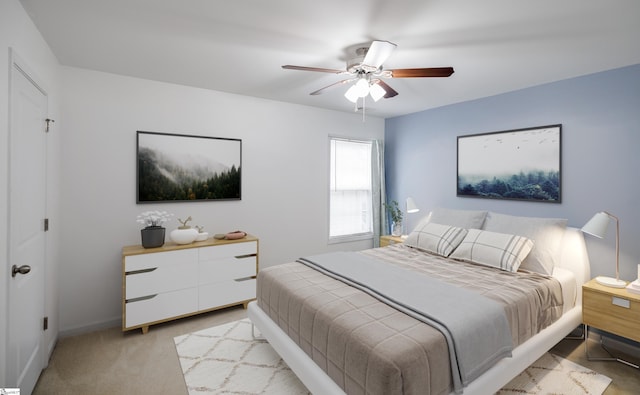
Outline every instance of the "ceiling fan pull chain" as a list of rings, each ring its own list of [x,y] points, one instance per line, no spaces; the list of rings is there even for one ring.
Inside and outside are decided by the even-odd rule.
[[[365,120],[366,104],[366,96],[362,98],[363,103],[362,106],[362,121],[364,124]]]

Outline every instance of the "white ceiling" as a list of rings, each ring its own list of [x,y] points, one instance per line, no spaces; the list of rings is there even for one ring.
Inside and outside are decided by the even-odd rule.
[[[353,105],[343,97],[347,86],[337,86],[317,96],[309,96],[311,92],[345,78],[340,75],[281,69],[284,64],[342,69],[355,48],[376,40],[388,40],[398,45],[384,67],[388,69],[451,66],[456,71],[450,78],[422,78],[385,80],[400,94],[393,98],[367,102],[367,115],[391,117],[609,69],[640,63],[640,0],[358,0],[75,0],[20,0],[62,64],[82,68],[342,111],[353,111]]]

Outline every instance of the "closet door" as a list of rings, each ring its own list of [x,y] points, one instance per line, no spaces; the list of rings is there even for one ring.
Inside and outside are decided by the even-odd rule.
[[[46,245],[44,224],[46,207],[46,124],[48,100],[46,94],[25,71],[24,65],[12,53],[10,97],[9,204],[9,261],[7,267],[9,271],[7,365],[7,387],[20,387],[22,393],[27,394],[31,393],[45,364],[44,330],[43,325],[45,307],[44,300]]]

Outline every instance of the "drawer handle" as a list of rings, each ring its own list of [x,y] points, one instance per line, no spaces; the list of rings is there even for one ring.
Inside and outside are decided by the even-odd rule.
[[[249,254],[239,255],[235,256],[236,259],[243,259],[255,257],[258,255],[255,253],[251,253],[253,254]]]
[[[157,270],[157,266],[156,268],[152,268],[146,269],[137,270],[125,272],[126,275],[131,275],[147,273]]]
[[[618,306],[625,308],[630,308],[630,301],[628,300],[616,297],[612,297],[612,304]]]
[[[256,276],[247,276],[249,277],[237,278],[239,279],[234,279],[234,281],[239,282],[248,281],[254,279],[256,279]]]
[[[126,303],[130,303],[142,301],[151,299],[155,298],[158,294],[154,294],[152,295],[144,296],[125,300]]]

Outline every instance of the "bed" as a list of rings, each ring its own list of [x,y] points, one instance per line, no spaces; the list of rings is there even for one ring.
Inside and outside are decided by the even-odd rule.
[[[264,336],[312,393],[319,394],[368,393],[487,394],[496,392],[578,326],[581,322],[581,285],[589,279],[589,263],[582,235],[578,229],[566,227],[566,220],[509,216],[492,212],[436,209],[417,226],[404,244],[372,249],[347,255],[323,254],[264,269],[258,276],[258,300],[248,305],[248,316]],[[492,342],[473,340],[479,332],[485,340],[498,325],[470,323],[472,310],[465,313],[462,337],[452,341],[447,331],[437,328],[443,320],[437,316],[434,323],[415,313],[415,306],[432,299],[438,305],[454,303],[448,295],[438,302],[436,293],[444,295],[450,285],[455,293],[479,295],[463,300],[486,301],[488,306],[498,304],[505,313],[512,347],[483,359],[491,363],[476,369],[476,365],[468,365],[464,352],[456,353],[466,347]],[[359,276],[365,267],[393,266],[393,274],[382,274],[388,279],[400,272],[411,273],[403,280],[382,282],[408,281],[405,288],[371,292],[367,284],[380,274]],[[397,293],[415,294],[410,284],[416,281],[429,281],[430,294],[407,301],[397,299]],[[506,263],[504,251],[494,259],[496,245],[502,245],[507,235],[512,260]],[[339,274],[334,273],[335,267],[354,266],[355,273]],[[531,294],[542,295],[541,301],[527,301]],[[477,247],[481,244],[493,247],[483,253]],[[444,282],[444,292],[432,286]],[[356,260],[346,265],[341,259]],[[504,340],[505,336],[499,335],[494,341]],[[466,255],[473,250],[473,260]]]

